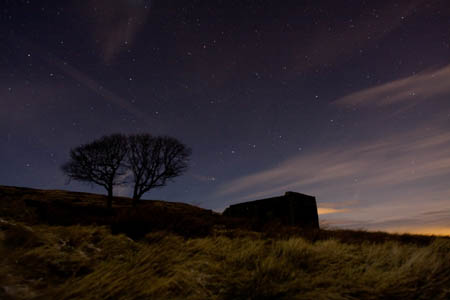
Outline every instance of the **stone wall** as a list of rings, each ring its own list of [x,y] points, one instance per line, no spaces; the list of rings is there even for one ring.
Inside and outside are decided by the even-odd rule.
[[[306,228],[319,228],[319,224],[316,200],[315,197],[293,192],[286,192],[284,196],[275,197],[232,205],[225,210],[223,214],[227,216],[242,218],[248,218],[263,222],[278,221],[286,225],[298,226]]]

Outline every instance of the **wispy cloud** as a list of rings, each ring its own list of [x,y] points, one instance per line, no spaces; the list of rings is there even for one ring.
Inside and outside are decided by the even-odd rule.
[[[371,88],[356,92],[336,100],[335,104],[349,106],[361,105],[366,106],[386,106],[398,103],[406,102],[407,104],[416,103],[423,101],[431,101],[434,97],[450,93],[450,64],[437,70],[427,71],[380,85]]]
[[[428,211],[418,214],[414,214],[404,217],[403,216],[371,221],[344,219],[337,217],[334,219],[326,219],[321,223],[327,227],[344,227],[352,229],[380,230],[397,233],[435,234],[440,235],[450,235],[450,208],[445,208],[438,211]]]
[[[422,12],[421,8],[428,0],[412,0],[399,3],[389,2],[385,4],[376,2],[376,6],[381,5],[382,14],[377,12],[372,2],[364,6],[358,17],[357,16],[348,22],[335,23],[323,22],[325,25],[313,33],[309,43],[304,43],[296,47],[290,47],[298,58],[297,69],[302,70],[312,67],[316,67],[325,63],[334,63],[344,56],[350,55],[352,53],[373,45],[384,38],[404,24],[409,22],[409,19]],[[304,53],[307,55],[298,55],[298,53]]]
[[[340,209],[332,208],[322,207],[318,207],[318,214],[321,215],[333,214],[340,213],[348,212],[348,209]]]
[[[450,177],[450,132],[438,129],[420,129],[404,134],[398,134],[373,142],[351,146],[347,148],[338,147],[297,156],[280,163],[272,168],[236,179],[221,186],[215,196],[222,199],[231,199],[235,202],[244,201],[277,195],[289,190],[299,191],[312,194],[317,197],[321,215],[330,215],[334,221],[345,220],[341,225],[362,228],[384,228],[381,222],[386,222],[392,219],[402,219],[413,218],[417,211],[438,210],[450,207],[448,181]],[[343,205],[332,205],[340,203],[347,203]],[[412,222],[404,225],[413,226]]]
[[[128,48],[134,41],[140,29],[144,26],[149,15],[152,2],[151,0],[92,0],[85,2],[81,2],[77,5],[82,5],[85,13],[90,19],[92,26],[92,32],[94,41],[100,48],[104,61],[108,63],[112,61],[121,51]]]
[[[363,144],[348,148],[338,148],[320,151],[316,153],[294,157],[270,169],[236,179],[220,188],[218,195],[223,196],[241,193],[248,190],[257,189],[258,193],[248,195],[248,197],[261,196],[269,196],[291,188],[297,188],[337,183],[343,180],[350,180],[366,186],[377,187],[389,185],[396,185],[431,177],[450,173],[450,133],[446,132],[435,133],[431,136],[431,131],[422,130],[408,134],[395,136],[371,143]]]
[[[147,122],[152,117],[148,114],[147,114],[138,108],[133,104],[101,84],[84,72],[72,65],[68,62],[58,57],[49,51],[24,38],[20,39],[16,37],[16,41],[25,45],[29,48],[34,50],[39,56],[44,61],[51,66],[57,68],[66,75],[69,76],[76,81],[111,104],[114,104],[135,117]]]
[[[215,182],[216,180],[217,179],[213,176],[208,176],[197,174],[191,174],[189,175],[197,181],[205,183],[210,182]]]
[[[68,63],[54,56],[48,57],[43,58],[50,64],[58,68],[67,75],[71,77],[78,82],[90,90],[103,98],[109,102],[116,105],[126,111],[138,118],[145,120],[149,118],[149,116],[143,112],[134,105],[128,101],[121,97],[116,94],[100,84],[92,78],[86,74],[74,67]]]

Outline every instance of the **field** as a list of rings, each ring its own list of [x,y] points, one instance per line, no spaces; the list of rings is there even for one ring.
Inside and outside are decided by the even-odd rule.
[[[0,218],[0,299],[7,299],[450,299],[450,239],[446,238],[339,230],[323,230],[315,232],[304,232],[290,228],[278,227],[272,230],[250,224],[240,224],[235,220],[225,220],[208,211],[171,204],[164,208],[169,220],[184,210],[192,214],[178,225],[166,224],[131,233],[134,238],[122,233],[112,234],[112,228],[134,225],[123,221],[129,214],[100,219],[106,224],[46,224],[33,207],[28,210],[21,201],[43,197],[49,204],[53,201],[50,195],[66,198],[64,192],[48,192],[29,190],[24,197],[22,189],[0,188],[2,208]],[[197,223],[183,231],[178,227],[190,221]],[[165,205],[156,201],[152,206]],[[91,207],[89,211],[99,212]]]

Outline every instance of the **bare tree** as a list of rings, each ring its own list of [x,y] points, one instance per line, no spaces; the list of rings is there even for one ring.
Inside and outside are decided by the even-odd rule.
[[[126,172],[123,163],[128,151],[127,138],[123,135],[117,133],[112,135],[106,136],[87,144],[71,149],[70,154],[70,161],[62,166],[62,171],[68,176],[69,180],[73,179],[79,181],[96,184],[104,187],[107,191],[107,207],[111,209],[113,197],[113,187],[117,185],[125,183],[123,177]]]
[[[175,138],[165,136],[155,137],[148,134],[130,135],[128,139],[129,144],[128,163],[133,175],[134,188],[133,191],[133,205],[136,205],[143,195],[151,189],[165,186],[167,182],[180,175],[186,171],[188,166],[188,161],[191,154],[191,150]]]

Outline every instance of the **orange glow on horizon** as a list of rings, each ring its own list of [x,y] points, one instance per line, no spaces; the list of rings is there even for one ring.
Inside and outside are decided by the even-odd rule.
[[[346,209],[340,209],[320,207],[318,209],[318,214],[321,215],[337,213],[341,213],[349,211]]]
[[[432,235],[439,236],[445,236],[450,237],[450,227],[426,227],[418,228],[420,227],[415,227],[409,228],[405,227],[403,228],[397,228],[387,229],[386,231],[391,233],[395,233],[404,234],[404,233],[409,234]]]

